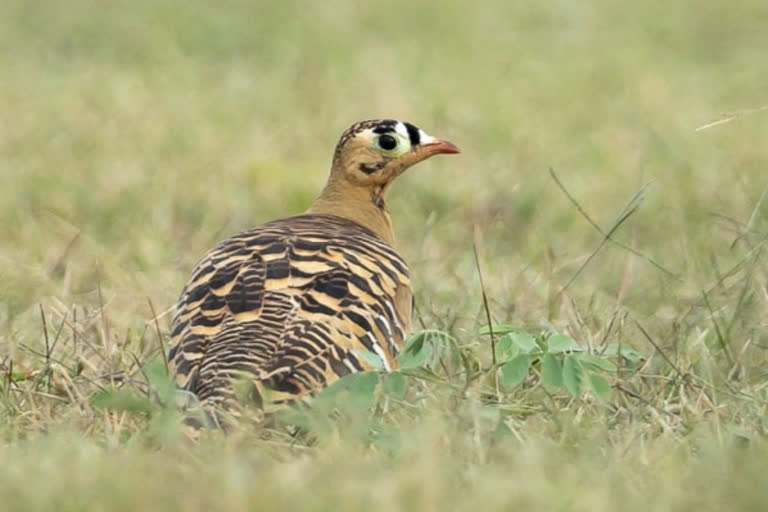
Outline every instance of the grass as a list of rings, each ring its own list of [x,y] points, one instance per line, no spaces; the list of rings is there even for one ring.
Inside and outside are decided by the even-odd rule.
[[[9,2],[0,4],[0,344],[0,494],[7,510],[240,510],[286,506],[311,510],[444,510],[537,508],[547,510],[764,510],[768,501],[765,482],[768,282],[765,251],[768,153],[761,142],[767,129],[765,4],[757,0],[627,4],[598,0],[586,4],[515,2],[421,4],[396,0],[368,5],[342,0],[313,5],[292,1],[266,6],[233,0],[213,7],[203,2]],[[404,118],[463,147],[461,157],[434,159],[408,172],[393,189],[390,201],[401,251],[411,265],[417,304],[416,326],[452,335],[457,345],[443,344],[394,385],[383,379],[371,394],[353,385],[339,396],[353,403],[332,417],[314,414],[311,440],[244,426],[226,439],[214,433],[193,446],[183,440],[159,374],[171,307],[196,260],[216,241],[243,228],[302,211],[322,186],[336,138],[352,121],[376,117]],[[488,321],[472,246],[476,246],[491,320],[537,336],[544,351],[551,332],[567,334],[585,351],[617,368],[598,372],[611,386],[608,394],[545,385],[543,359],[536,358],[520,380],[492,370],[489,336],[479,332]],[[99,396],[114,388],[130,392],[116,408],[99,407]],[[643,357],[634,365],[604,350],[608,346],[631,348]],[[700,128],[734,114],[730,122]]]

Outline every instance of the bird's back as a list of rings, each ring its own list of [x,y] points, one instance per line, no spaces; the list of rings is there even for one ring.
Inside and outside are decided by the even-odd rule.
[[[227,407],[234,403],[233,381],[243,379],[250,382],[254,400],[261,401],[268,395],[269,403],[281,403],[305,396],[352,372],[371,369],[364,352],[376,354],[386,369],[394,368],[398,352],[410,327],[411,295],[407,265],[391,246],[367,229],[349,220],[329,215],[302,215],[271,222],[227,239],[210,251],[197,266],[181,295],[173,321],[169,361],[177,385],[196,394],[206,404]]]

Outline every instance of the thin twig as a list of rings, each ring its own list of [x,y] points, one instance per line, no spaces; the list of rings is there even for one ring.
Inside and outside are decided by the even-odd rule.
[[[63,331],[65,325],[65,321],[68,314],[65,312],[61,322],[57,330],[53,341],[50,347],[50,354],[55,353],[56,347]]]
[[[732,250],[738,241],[747,235],[751,230],[758,212],[768,192],[768,184],[763,190],[760,197],[757,202],[751,214],[749,219],[744,228],[743,232],[738,235],[733,241],[730,247]]]
[[[598,246],[590,255],[584,263],[578,268],[565,285],[561,288],[556,297],[564,293],[602,248],[610,239],[611,235],[639,208],[639,205],[628,205],[620,217],[610,230],[606,233]]]
[[[484,309],[486,314],[486,318],[488,323],[489,333],[491,340],[492,364],[495,369],[497,363],[495,345],[496,345],[496,341],[493,329],[490,310],[489,308],[487,296],[480,264],[476,243],[473,242],[473,252],[480,283]]]
[[[50,359],[51,353],[48,333],[46,317],[44,311],[42,304],[40,304],[39,307],[40,312],[44,337],[45,347],[45,356],[46,366],[50,365]]]
[[[706,289],[704,293],[708,294],[712,292],[726,280],[737,272],[755,255],[755,261],[759,257],[764,246],[768,241],[768,235],[765,235],[761,240],[745,254],[745,256],[720,276],[717,279],[711,286]],[[690,305],[687,311],[680,317],[679,322],[684,322],[693,312],[700,303],[700,300]]]
[[[744,116],[757,113],[768,110],[768,105],[756,108],[739,110],[731,114],[728,114],[719,119],[700,126],[695,129],[696,132],[711,128],[720,125],[728,123]]]
[[[10,391],[13,384],[13,363],[14,365],[13,359],[11,359],[8,364],[7,385],[6,391],[6,395],[9,396],[10,395]]]
[[[73,321],[66,324],[72,329],[73,341],[76,344],[78,337],[94,355],[101,359],[102,362],[111,369],[112,365],[107,356],[85,337],[84,334],[78,331],[75,323],[77,314],[73,313]],[[77,350],[75,350],[74,355],[77,356]]]
[[[148,398],[151,398],[152,388],[152,384],[141,363],[134,353],[130,353],[131,356],[139,371],[144,378],[147,386],[146,393]]]
[[[613,385],[614,388],[631,397],[639,401],[645,405],[651,408],[658,409],[651,402],[642,396],[635,392],[623,387],[619,382]],[[666,414],[670,414],[669,412],[661,410]]]
[[[55,400],[63,402],[68,403],[68,399],[63,397],[59,396],[53,394],[35,390],[24,389],[18,388],[13,388],[12,391],[28,393],[33,395]]]
[[[632,320],[644,336],[653,346],[656,350],[662,357],[676,372],[681,381],[684,381],[686,375],[676,366],[645,329],[637,320],[633,318]]]
[[[50,394],[51,388],[51,351],[46,318],[42,304],[39,304],[39,308],[41,316],[45,346],[45,360],[44,371],[40,375],[40,380],[36,380],[35,385],[35,389],[37,389],[37,385],[47,374],[47,390]]]
[[[65,369],[72,374],[75,375],[75,374],[80,378],[93,385],[101,390],[104,390],[104,388],[96,382],[88,377],[82,374],[83,373],[78,374],[72,368],[62,361],[51,356],[49,360]],[[19,348],[26,352],[38,357],[42,359],[46,359],[46,355],[34,349],[23,343],[19,343]],[[40,371],[40,375],[44,374]]]
[[[72,311],[72,320],[71,325],[72,335],[73,357],[77,357],[78,353],[77,334],[75,326],[77,322],[77,306],[73,304]],[[67,319],[64,317],[63,321]]]
[[[744,284],[739,294],[739,297],[731,319],[726,328],[726,336],[729,337],[732,329],[742,312],[743,307],[748,299],[750,286],[753,282],[754,273],[757,266],[756,264],[762,251],[759,251],[757,256],[755,259],[755,264],[752,264],[748,269],[748,274],[744,280]]]
[[[169,370],[168,363],[168,359],[160,328],[156,312],[153,304],[151,299],[148,296],[147,299],[148,303],[153,316],[156,332],[160,346],[163,360],[166,371],[167,373]]]
[[[22,342],[19,345],[19,349],[24,352],[28,353],[41,359],[45,361],[45,366],[48,367],[52,363],[56,363],[70,372],[74,372],[72,368],[62,361],[48,354],[38,351],[34,349]]]
[[[708,295],[706,292],[702,291],[703,300],[710,314],[710,319],[714,327],[717,339],[726,356],[728,360],[729,365],[733,366],[733,359],[730,353],[727,343],[725,339],[718,323],[715,318],[715,313],[709,301]]]
[[[595,222],[567,189],[556,174],[553,168],[549,167],[549,172],[556,184],[569,200],[589,223],[605,238],[598,249],[607,241],[611,242],[615,245],[639,257],[674,279],[679,280],[679,276],[675,273],[669,270],[653,259],[630,246],[616,240],[612,236],[621,223],[625,221],[629,215],[633,214],[637,209],[649,184],[643,185],[630,200],[620,214],[619,219],[607,233]]]
[[[101,284],[101,273],[99,269],[97,272],[97,287],[99,302],[100,313],[104,335],[103,343],[103,347],[105,351],[110,368],[112,368],[112,363],[110,355],[111,349],[110,342],[111,338],[105,312],[105,304],[104,302]]]

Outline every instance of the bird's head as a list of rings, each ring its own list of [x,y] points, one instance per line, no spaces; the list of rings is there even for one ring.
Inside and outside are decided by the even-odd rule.
[[[386,191],[393,180],[411,166],[433,155],[460,153],[454,144],[431,136],[410,123],[394,120],[370,120],[356,123],[343,133],[335,150],[331,172],[326,186],[307,212],[311,214],[327,214],[346,218],[371,230],[390,244],[394,244],[394,235],[385,202]]]
[[[330,180],[341,180],[351,185],[375,188],[385,187],[393,180],[411,166],[436,154],[450,154],[459,153],[459,149],[454,144],[429,135],[419,128],[408,122],[393,120],[370,120],[355,123],[343,133],[335,150]]]

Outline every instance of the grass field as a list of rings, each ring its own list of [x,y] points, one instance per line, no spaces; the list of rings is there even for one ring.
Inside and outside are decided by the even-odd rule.
[[[0,491],[3,510],[319,510],[768,510],[768,417],[768,148],[768,58],[768,4],[762,0],[645,2],[359,2],[210,2],[6,0],[0,5]],[[400,250],[410,264],[417,305],[415,326],[435,332],[412,358],[410,371],[390,377],[364,376],[328,399],[336,414],[305,413],[310,435],[293,438],[282,429],[239,428],[227,439],[214,432],[192,445],[181,434],[161,370],[172,306],[197,259],[218,240],[242,229],[304,210],[323,185],[336,138],[352,121],[379,117],[405,119],[462,147],[461,156],[429,160],[401,177],[389,196]],[[491,335],[481,333],[489,314],[494,325],[500,371],[492,366]],[[472,247],[476,247],[488,303],[487,312]]]

